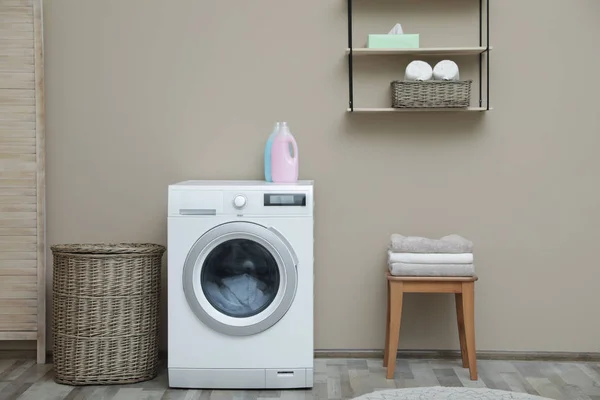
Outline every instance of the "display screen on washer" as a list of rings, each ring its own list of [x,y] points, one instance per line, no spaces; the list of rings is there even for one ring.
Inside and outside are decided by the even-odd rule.
[[[267,193],[264,196],[264,206],[306,206],[306,194],[284,193],[285,194]]]

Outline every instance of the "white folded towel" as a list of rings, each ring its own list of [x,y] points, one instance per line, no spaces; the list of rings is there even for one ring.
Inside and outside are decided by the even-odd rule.
[[[404,236],[397,234],[392,234],[390,238],[390,249],[395,252],[402,253],[454,253],[458,254],[465,253],[473,253],[473,243],[469,240],[461,236],[454,234],[442,237],[441,239],[432,239],[415,236]]]
[[[439,80],[450,81],[459,80],[460,78],[458,65],[454,62],[450,60],[444,60],[437,63],[433,69],[433,76],[435,80]]]
[[[396,253],[388,250],[388,262],[391,263],[397,262],[406,263],[429,264],[472,264],[474,259],[474,258],[472,253],[451,254],[445,253],[426,253],[422,254],[418,253]]]
[[[408,64],[406,68],[405,75],[405,80],[410,81],[423,81],[430,80],[433,75],[433,71],[431,66],[427,62],[416,60]]]
[[[474,264],[427,264],[405,263],[392,263],[388,265],[390,273],[394,276],[438,276],[442,277],[451,276],[471,276],[475,275]]]

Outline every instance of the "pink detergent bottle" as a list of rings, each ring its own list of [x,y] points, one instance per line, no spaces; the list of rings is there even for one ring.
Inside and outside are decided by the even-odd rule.
[[[278,133],[273,140],[271,151],[271,171],[272,181],[278,183],[294,183],[298,181],[298,149],[297,144],[285,121],[281,125]],[[293,155],[291,154],[293,150]]]

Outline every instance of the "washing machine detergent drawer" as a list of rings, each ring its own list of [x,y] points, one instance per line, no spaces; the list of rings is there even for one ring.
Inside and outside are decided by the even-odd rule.
[[[169,386],[175,388],[214,389],[276,389],[309,388],[313,387],[313,368],[297,369],[193,369],[169,368]]]

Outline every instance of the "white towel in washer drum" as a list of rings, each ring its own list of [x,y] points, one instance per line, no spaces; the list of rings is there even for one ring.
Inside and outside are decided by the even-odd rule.
[[[206,282],[204,288],[214,302],[215,300],[223,310],[233,315],[239,315],[255,311],[265,305],[269,298],[260,288],[265,286],[259,279],[247,274],[243,274],[226,278],[221,281],[222,285],[212,282]]]
[[[388,259],[389,263],[400,262],[408,263],[427,264],[472,264],[474,259],[473,254],[471,253],[460,253],[456,254],[442,253],[399,253],[388,251]]]

